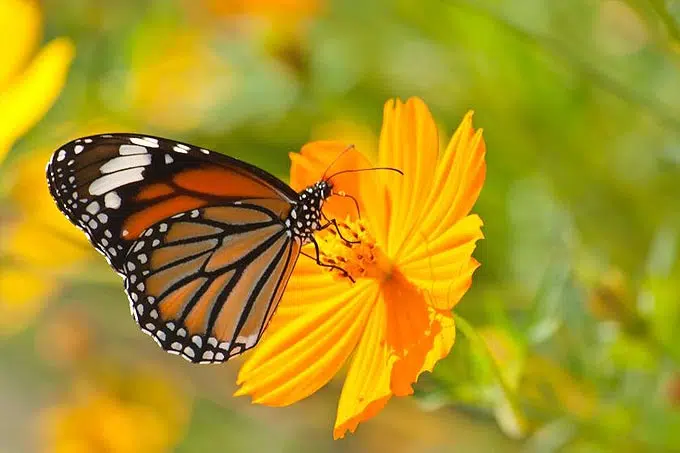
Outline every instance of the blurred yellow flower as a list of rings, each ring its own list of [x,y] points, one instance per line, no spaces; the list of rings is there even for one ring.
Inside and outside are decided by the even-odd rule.
[[[321,0],[203,0],[202,5],[212,17],[220,17],[229,23],[236,26],[229,29],[246,36],[251,40],[260,45],[265,52],[276,59],[295,72],[305,73],[309,58],[307,54],[309,26],[315,18],[319,17],[325,8],[327,1]]]
[[[38,152],[18,160],[13,166],[13,182],[9,191],[9,196],[16,208],[14,219],[2,224],[0,242],[0,336],[16,332],[35,316],[42,306],[46,296],[53,293],[60,285],[59,275],[63,275],[75,264],[90,254],[84,239],[78,230],[73,228],[65,218],[56,208],[45,185],[44,169],[51,153]]]
[[[208,10],[217,15],[225,17],[242,16],[248,16],[264,18],[271,22],[281,24],[286,23],[290,24],[310,18],[318,14],[324,4],[323,0],[232,0],[228,1],[218,0],[204,0],[206,6]]]
[[[117,453],[159,453],[171,450],[180,438],[189,416],[190,406],[186,395],[168,381],[157,375],[136,372],[124,374],[119,372],[95,382],[76,381],[75,392],[69,401],[44,411],[41,418],[44,436],[44,451],[52,453],[92,453],[96,452]]]
[[[467,114],[440,158],[437,128],[427,107],[420,99],[412,98],[405,103],[392,101],[386,102],[377,165],[403,169],[403,176],[393,172],[371,172],[344,174],[333,178],[335,189],[357,197],[361,218],[350,200],[333,196],[323,208],[328,216],[339,220],[341,235],[359,243],[348,245],[330,228],[318,236],[322,262],[342,267],[356,281],[355,285],[340,271],[323,269],[307,258],[299,260],[284,297],[262,341],[240,371],[236,395],[251,394],[253,402],[273,406],[284,406],[309,396],[327,383],[353,354],[338,406],[333,438],[340,438],[379,411],[391,397],[412,394],[412,385],[423,371],[431,371],[436,362],[448,354],[454,342],[455,332],[451,310],[469,288],[473,272],[480,265],[472,256],[477,240],[482,238],[480,217],[469,213],[481,190],[485,175],[485,146],[481,131],[474,131],[471,112]],[[291,186],[300,189],[318,180],[327,168],[347,147],[339,142],[314,142],[305,146],[299,154],[292,154]],[[333,166],[333,172],[371,166],[360,152],[346,152]]]
[[[74,47],[71,41],[65,38],[58,38],[51,41],[35,54],[35,50],[40,40],[41,16],[38,2],[30,0],[0,0],[0,27],[3,44],[0,48],[0,132],[0,163],[4,159],[10,149],[16,141],[41,119],[57,98],[65,82],[67,72],[74,54]]]
[[[176,131],[185,131],[197,127],[221,104],[228,102],[232,94],[235,76],[232,72],[230,65],[212,49],[207,35],[200,30],[195,30],[157,25],[148,28],[135,42],[132,59],[132,66],[129,76],[128,93],[132,105],[131,109],[143,117],[144,121],[154,126]],[[120,96],[117,88],[113,95]]]

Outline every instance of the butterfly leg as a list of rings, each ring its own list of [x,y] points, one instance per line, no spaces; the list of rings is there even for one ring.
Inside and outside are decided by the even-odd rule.
[[[361,216],[361,213],[358,201],[355,197],[343,191],[339,191],[337,192],[333,192],[333,195],[336,195],[341,197],[348,198],[352,200],[356,208],[358,217],[360,220]]]
[[[351,241],[345,238],[340,231],[337,223],[336,219],[328,219],[325,214],[322,213],[322,215],[327,222],[326,224],[322,225],[319,227],[319,231],[327,228],[332,225],[335,227],[335,230],[339,236],[342,240],[349,244],[357,244],[361,242],[362,241]]]
[[[357,283],[351,275],[344,269],[338,266],[327,264],[322,263],[320,259],[320,252],[318,244],[314,238],[311,238],[311,242],[314,244],[315,248],[316,256],[310,255],[302,251],[301,254],[316,261],[316,264],[322,267],[333,269],[343,272],[346,277],[353,283]]]

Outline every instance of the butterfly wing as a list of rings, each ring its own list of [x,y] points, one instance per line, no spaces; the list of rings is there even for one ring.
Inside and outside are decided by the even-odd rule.
[[[123,274],[122,264],[131,245],[146,228],[172,215],[216,203],[250,199],[271,200],[274,209],[279,209],[282,217],[286,216],[292,203],[297,199],[297,193],[277,178],[258,168],[233,158],[190,145],[161,138],[128,134],[106,134],[78,139],[63,146],[53,154],[46,171],[49,189],[59,208],[72,223],[84,231],[96,249],[105,256],[114,269]]]
[[[209,206],[178,214],[147,229],[133,245],[126,258],[125,267],[127,272],[125,287],[131,302],[133,315],[142,329],[153,337],[162,348],[172,353],[180,354],[192,362],[207,363],[222,362],[253,347],[259,340],[282,295],[300,252],[300,241],[292,239],[274,212],[255,204],[238,202],[227,205]]]
[[[283,222],[299,195],[282,181],[256,167],[221,154],[163,138],[125,134],[107,134],[78,139],[63,146],[53,154],[46,171],[49,189],[59,208],[74,224],[84,231],[93,245],[124,278],[133,316],[143,330],[152,335],[163,348],[195,362],[221,362],[252,347],[259,340],[281,297],[300,251],[300,241],[293,239]]]

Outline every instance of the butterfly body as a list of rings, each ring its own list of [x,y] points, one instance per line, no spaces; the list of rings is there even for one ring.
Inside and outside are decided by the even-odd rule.
[[[298,193],[274,176],[247,163],[194,146],[161,138],[129,134],[105,134],[75,140],[56,150],[47,166],[48,187],[59,208],[73,224],[82,229],[94,246],[123,278],[133,317],[143,331],[152,336],[163,349],[197,363],[220,363],[255,346],[273,315],[304,244],[314,241],[314,232],[323,228],[321,207],[332,192],[332,182],[323,180]]]
[[[320,229],[322,213],[321,209],[325,200],[331,195],[332,190],[332,186],[330,182],[323,180],[299,192],[299,201],[292,208],[284,223],[287,229],[289,235],[301,241],[303,245],[310,242],[314,236],[314,232]]]

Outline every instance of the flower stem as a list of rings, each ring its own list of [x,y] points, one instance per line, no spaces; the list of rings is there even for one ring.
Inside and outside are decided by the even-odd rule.
[[[455,324],[457,328],[470,342],[473,347],[482,353],[489,365],[493,374],[501,388],[508,404],[519,425],[524,426],[528,426],[521,409],[515,392],[508,383],[504,377],[497,363],[483,338],[477,332],[473,326],[464,318],[458,314],[454,314]]]

